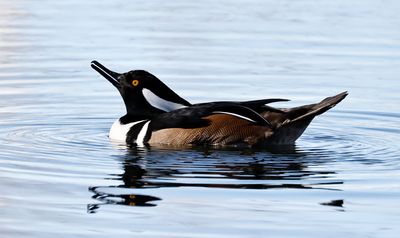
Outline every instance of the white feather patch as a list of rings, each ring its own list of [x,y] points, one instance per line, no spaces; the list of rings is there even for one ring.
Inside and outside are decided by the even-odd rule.
[[[221,114],[225,114],[233,116],[249,121],[253,123],[257,122],[247,117],[243,116],[239,114],[229,112],[219,111],[215,111],[212,113]]]
[[[185,105],[180,104],[165,100],[166,99],[161,98],[149,90],[145,88],[142,91],[145,98],[149,104],[156,108],[157,108],[166,112],[168,112],[179,109],[185,107]]]
[[[126,124],[121,124],[120,120],[119,119],[115,121],[112,126],[109,133],[109,138],[112,140],[124,142],[126,142],[126,139],[128,131],[129,131],[132,126],[141,122],[146,121],[144,120],[138,121]]]
[[[148,130],[148,125],[149,127],[150,120],[146,122],[140,131],[138,135],[136,140],[136,144],[139,146],[144,146],[144,139],[146,134]]]

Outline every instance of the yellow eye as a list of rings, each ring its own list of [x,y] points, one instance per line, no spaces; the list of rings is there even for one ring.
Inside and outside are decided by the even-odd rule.
[[[132,83],[133,86],[137,86],[139,83],[139,81],[137,80],[133,80]]]

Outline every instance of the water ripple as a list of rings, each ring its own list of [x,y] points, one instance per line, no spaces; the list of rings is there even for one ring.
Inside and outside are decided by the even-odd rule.
[[[382,164],[381,166],[393,165],[396,161],[399,147],[390,143],[391,138],[387,136],[378,136],[379,132],[386,134],[388,129],[397,135],[396,128],[390,128],[400,116],[396,114],[353,112],[338,112],[334,119],[342,122],[346,119],[354,117],[351,123],[343,124],[338,128],[326,127],[330,122],[322,121],[314,125],[305,134],[296,147],[290,148],[270,148],[265,151],[249,150],[220,150],[199,148],[173,149],[162,148],[138,149],[130,149],[124,153],[124,147],[120,147],[117,158],[123,165],[123,174],[115,175],[118,180],[123,180],[125,188],[170,187],[191,186],[262,189],[279,187],[284,188],[311,188],[316,185],[331,184],[330,178],[334,175],[336,171],[308,169],[317,166],[321,163],[330,163],[347,160],[367,164]],[[72,157],[85,157],[89,154],[104,152],[104,147],[109,147],[112,154],[113,149],[106,137],[108,124],[110,120],[105,118],[64,118],[62,123],[56,123],[48,124],[44,122],[24,123],[17,127],[4,127],[1,140],[9,142],[2,149],[2,156],[10,159],[2,161],[11,165],[21,165],[21,161],[14,161],[16,156],[22,159],[30,154],[34,153],[36,158],[35,162],[24,161],[27,170],[32,170],[31,166],[46,167],[55,167],[51,158],[57,157],[60,163],[72,163],[68,155],[73,150]],[[384,122],[386,128],[372,127],[354,127],[354,125],[377,120]],[[89,162],[95,162],[95,157],[87,161],[75,160],[71,166],[82,165]],[[342,183],[338,179],[332,183]],[[86,171],[82,167],[79,172]]]

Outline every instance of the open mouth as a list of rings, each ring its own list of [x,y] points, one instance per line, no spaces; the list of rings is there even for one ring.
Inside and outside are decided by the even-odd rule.
[[[121,74],[114,72],[108,69],[104,66],[95,60],[91,62],[91,67],[104,77],[117,88],[120,86],[119,80],[118,78]]]

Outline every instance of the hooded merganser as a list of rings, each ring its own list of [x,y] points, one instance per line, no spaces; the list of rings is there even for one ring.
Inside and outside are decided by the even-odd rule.
[[[110,139],[138,145],[150,144],[179,145],[248,145],[253,146],[276,145],[284,145],[293,144],[301,135],[315,116],[323,113],[336,105],[347,96],[347,92],[343,92],[337,95],[326,98],[318,103],[291,108],[276,108],[265,105],[274,102],[289,101],[285,99],[267,99],[239,102],[226,101],[192,104],[179,96],[155,76],[145,70],[135,70],[121,74],[111,71],[96,61],[92,61],[90,66],[103,76],[117,88],[121,95],[125,104],[127,113],[113,124],[109,133]]]

